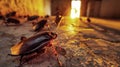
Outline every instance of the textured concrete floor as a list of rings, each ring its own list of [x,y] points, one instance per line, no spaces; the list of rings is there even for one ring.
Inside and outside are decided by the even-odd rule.
[[[119,67],[120,65],[120,41],[119,28],[119,24],[117,27],[118,30],[111,29],[115,27],[116,26],[105,26],[103,25],[111,22],[109,21],[108,23],[106,19],[105,21],[107,22],[102,22],[102,24],[97,23],[97,18],[94,22],[90,23],[87,23],[84,19],[84,21],[77,20],[79,19],[74,20],[63,18],[60,25],[58,27],[54,24],[53,20],[54,19],[50,20],[49,19],[50,29],[47,29],[46,27],[40,32],[47,31],[52,31],[57,33],[58,35],[57,40],[56,38],[53,42],[53,44],[56,48],[58,53],[58,58],[62,65],[62,67]],[[35,35],[35,34],[32,30],[32,26],[30,22],[25,22],[27,23],[21,23],[21,25],[19,26],[9,26],[7,27],[3,24],[0,25],[0,67],[14,67],[18,65],[19,63],[19,57],[12,57],[7,55],[9,52],[10,54],[10,48],[15,44],[20,41],[20,37],[23,36],[30,37]],[[54,51],[53,47],[46,47],[46,52],[42,54],[38,54],[34,53],[23,58],[24,59],[23,62],[24,62],[23,67],[60,67],[57,60],[56,61],[56,56],[53,55]],[[62,48],[62,50],[59,49]],[[94,20],[93,18],[92,20]],[[95,23],[96,21],[96,25]],[[100,19],[99,20],[100,22]]]

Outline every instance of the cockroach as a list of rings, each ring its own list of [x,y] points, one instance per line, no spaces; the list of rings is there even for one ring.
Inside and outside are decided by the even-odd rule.
[[[55,19],[55,23],[58,25],[62,17],[63,16],[57,15]]]
[[[5,24],[8,25],[9,23],[20,24],[20,21],[18,19],[12,18],[8,17],[10,18],[6,18],[5,20]]]
[[[5,20],[5,17],[1,15],[0,16],[0,20]]]
[[[16,11],[13,11],[6,14],[7,19],[9,17],[15,16],[16,15]]]
[[[91,20],[88,16],[87,21],[89,24],[91,21]]]
[[[47,26],[49,15],[45,15],[47,16],[43,16],[45,17],[41,20],[37,22],[32,22],[33,27],[32,27],[35,32],[39,32],[41,30],[45,27],[46,24]]]
[[[16,56],[21,56],[19,61],[20,61],[19,67],[20,66],[22,65],[22,60],[23,56],[25,56],[33,53],[39,51],[37,50],[42,51],[44,51],[44,46],[45,48],[48,44],[49,46],[50,41],[56,38],[57,36],[57,34],[52,32],[43,32],[43,33],[35,35],[29,38],[23,37],[21,37],[21,39],[22,41],[17,44],[13,46],[12,46],[10,50],[11,50],[11,53],[7,55]]]
[[[35,15],[31,16],[28,16],[27,21],[31,21],[35,20],[39,18],[39,16]]]
[[[47,20],[45,19],[42,20],[35,24],[33,24],[33,30],[36,32],[38,32],[43,29],[46,24],[47,24]]]

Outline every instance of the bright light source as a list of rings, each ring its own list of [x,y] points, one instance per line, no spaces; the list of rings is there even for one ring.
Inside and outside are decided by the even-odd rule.
[[[80,17],[80,13],[81,1],[79,0],[75,1],[72,1],[71,5],[72,5],[71,13],[70,17],[71,15],[71,18],[79,18]]]

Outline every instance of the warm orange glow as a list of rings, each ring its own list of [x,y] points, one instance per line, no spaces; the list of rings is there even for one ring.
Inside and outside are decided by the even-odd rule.
[[[79,0],[76,1],[72,1],[72,6],[71,13],[70,17],[71,15],[71,18],[79,18],[80,16],[80,11],[81,1],[77,1]]]
[[[61,29],[62,29],[68,32],[68,35],[72,35],[76,34],[75,29],[75,27],[70,24],[66,24],[66,25],[61,27]]]
[[[20,43],[15,45],[9,50],[11,50],[11,54],[14,55],[19,55],[21,47],[23,43]]]
[[[72,32],[73,30],[74,32],[74,27],[71,25],[70,25],[66,28],[68,28],[68,30]]]
[[[3,15],[12,11],[16,11],[17,13],[17,15],[38,15],[43,16],[45,11],[44,10],[44,1],[46,0],[1,0],[0,2],[0,6],[1,10],[0,8],[2,15],[3,13]]]
[[[78,25],[80,23],[74,23],[77,22],[75,19],[71,19],[70,17],[68,18],[64,18],[65,22],[69,22],[67,23],[65,23],[62,27],[61,25],[59,29],[61,29],[68,32],[68,35],[75,35],[76,33],[76,29],[78,29],[74,26],[77,24]]]

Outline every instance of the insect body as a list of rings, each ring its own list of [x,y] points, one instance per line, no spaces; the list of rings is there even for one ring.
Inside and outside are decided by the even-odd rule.
[[[43,51],[45,46],[49,45],[48,44],[51,40],[56,38],[57,36],[58,35],[52,32],[45,32],[31,37],[29,38],[22,37],[21,39],[24,40],[20,42],[12,47],[11,48],[11,54],[8,55],[15,56],[21,56],[20,61],[20,66],[22,61],[23,56],[28,55],[32,53],[39,51],[37,50],[41,51],[39,50]]]

